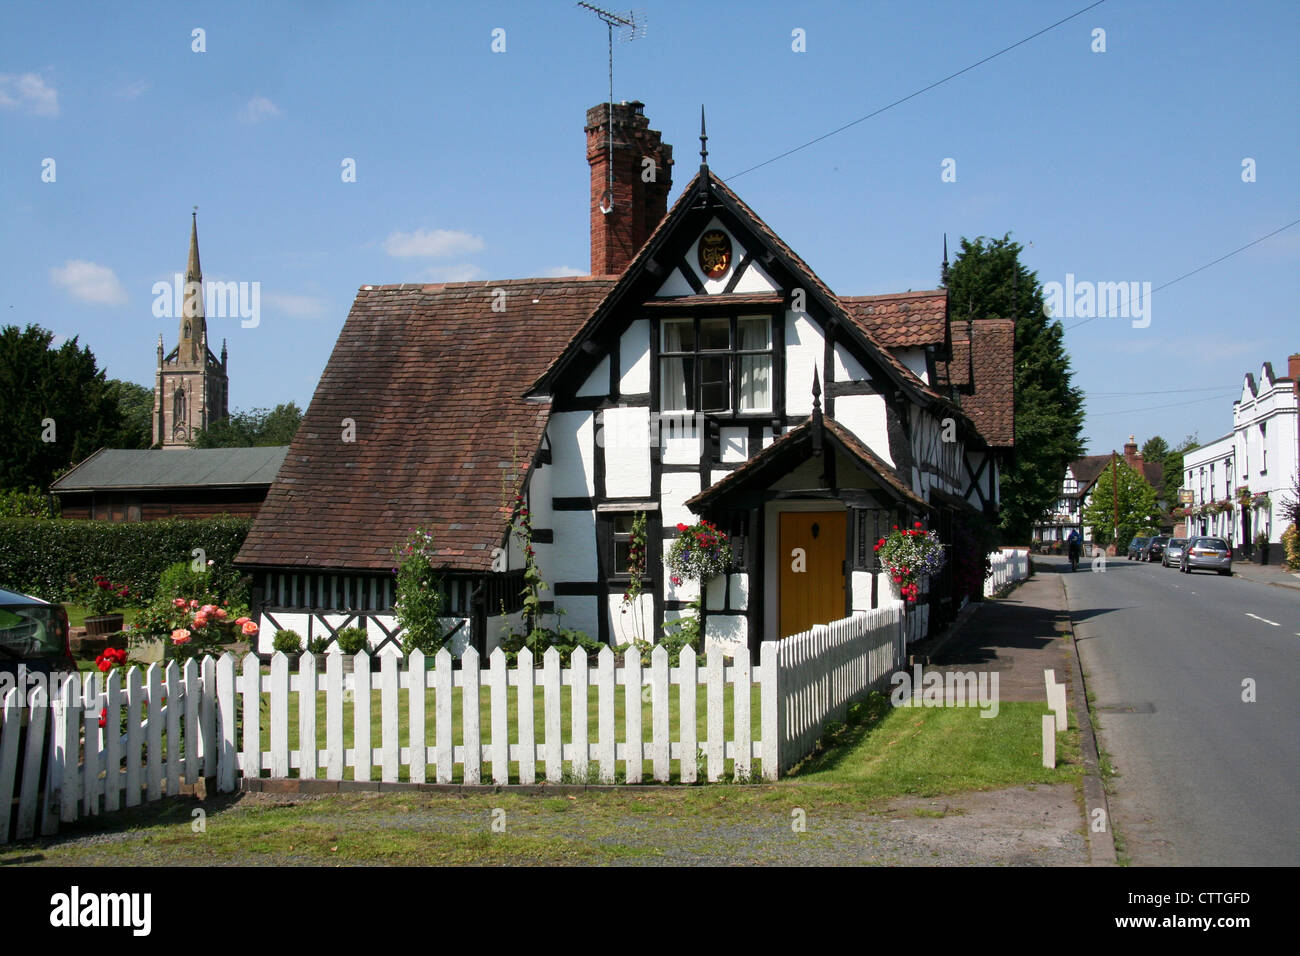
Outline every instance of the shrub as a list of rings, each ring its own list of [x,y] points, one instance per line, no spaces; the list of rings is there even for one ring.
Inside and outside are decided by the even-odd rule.
[[[48,519],[59,517],[58,499],[53,496],[44,493],[38,488],[32,487],[26,490],[16,489],[0,490],[0,517]]]
[[[324,635],[318,635],[306,641],[306,650],[314,655],[325,653],[332,639]]]
[[[162,572],[174,563],[193,560],[193,550],[199,548],[213,564],[214,573],[238,581],[240,576],[232,564],[251,526],[251,518],[229,516],[206,519],[171,519],[143,522],[125,522],[24,518],[0,518],[0,579],[7,587],[36,595],[46,600],[76,602],[97,574],[127,586],[137,606],[145,606],[156,596]],[[231,603],[245,603],[246,599],[230,594]]]
[[[580,646],[586,650],[589,660],[597,655],[604,645],[581,631],[572,629],[553,629],[538,627],[526,635],[509,631],[500,643],[508,664],[515,665],[520,650],[527,646],[536,664],[541,664],[543,656],[551,646],[559,653],[562,666],[567,666],[570,662],[573,651]]]
[[[180,596],[172,599],[161,598],[139,613],[127,632],[131,642],[137,644],[159,637],[169,642],[174,656],[181,659],[206,655],[219,656],[224,645],[255,637],[259,627],[237,608],[214,604],[201,604],[197,599]]]
[[[1300,569],[1300,531],[1295,524],[1291,524],[1282,535],[1282,542],[1285,556],[1284,560],[1289,570],[1295,571]]]
[[[433,655],[444,646],[450,635],[442,620],[445,601],[442,581],[435,568],[435,555],[432,533],[416,527],[402,544],[394,547],[396,586],[395,615],[403,630],[401,640],[403,653],[409,654],[418,649],[427,655]]]
[[[290,629],[278,629],[274,635],[272,645],[274,651],[290,654],[296,654],[302,650],[303,642],[301,637],[297,632]]]
[[[339,630],[336,636],[340,651],[346,655],[354,655],[368,648],[368,633],[365,628],[357,627],[350,627]]]

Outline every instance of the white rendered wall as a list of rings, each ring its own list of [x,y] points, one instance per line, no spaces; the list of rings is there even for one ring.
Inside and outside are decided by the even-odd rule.
[[[670,297],[692,295],[694,291],[681,274],[679,269],[674,268],[672,272],[656,293],[656,297]]]
[[[651,465],[649,441],[649,408],[642,406],[607,408],[602,415],[601,437],[604,445],[606,494],[610,498],[647,497],[651,494]]]
[[[556,497],[591,497],[594,493],[594,416],[591,411],[554,413],[550,416],[547,431],[552,451],[552,495]]]
[[[713,652],[720,648],[727,656],[733,657],[740,653],[747,653],[747,618],[741,614],[710,614],[706,619],[704,649],[706,654]]]
[[[908,348],[898,350],[893,353],[906,367],[925,383],[929,384],[927,364],[924,350],[917,348]]]
[[[600,361],[594,370],[576,393],[576,395],[587,397],[608,395],[609,389],[609,358],[607,354]]]
[[[809,415],[812,411],[812,386],[815,369],[824,391],[825,376],[822,366],[824,355],[824,337],[820,328],[806,313],[787,310],[785,328],[786,362],[786,413],[792,416]],[[836,398],[836,404],[838,417],[840,399]]]
[[[648,320],[640,319],[632,321],[622,335],[620,343],[620,393],[625,395],[649,393],[650,389],[650,324]]]
[[[597,579],[595,516],[593,511],[555,511],[553,521],[554,543],[551,547],[552,565],[548,582],[591,582]]]
[[[683,503],[701,491],[699,473],[686,473],[666,472],[661,475],[662,494],[661,503],[662,520],[664,527],[671,528],[679,523],[694,524],[697,518]]]
[[[894,465],[889,445],[888,434],[887,407],[883,395],[852,395],[838,396],[835,400],[835,420],[850,431],[879,457],[889,464]]]
[[[661,461],[665,464],[697,464],[700,458],[701,446],[701,416],[660,414],[659,419]]]
[[[653,626],[654,603],[652,594],[643,593],[635,604],[631,602],[623,602],[623,592],[610,592],[608,606],[610,634],[613,645],[617,646],[629,643],[638,636],[654,644],[657,635]],[[639,610],[640,630],[636,630]]]
[[[848,350],[843,343],[836,343],[833,352],[835,381],[863,381],[869,378],[868,374],[863,366]]]

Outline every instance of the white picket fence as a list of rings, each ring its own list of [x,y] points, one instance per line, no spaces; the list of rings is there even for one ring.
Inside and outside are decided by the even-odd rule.
[[[1025,548],[1002,549],[990,555],[992,574],[984,581],[984,596],[991,596],[1004,586],[1027,577],[1029,570],[1029,551]]]
[[[295,669],[277,652],[266,674],[256,655],[211,659],[113,673],[105,684],[98,674],[67,678],[50,707],[38,688],[24,706],[16,689],[5,698],[0,739],[0,804],[18,809],[0,816],[0,842],[56,832],[59,823],[177,794],[181,785],[214,778],[218,792],[236,791],[240,776],[396,782],[534,784],[540,774],[548,782],[640,783],[648,776],[658,782],[721,781],[730,765],[732,779],[776,779],[812,750],[829,720],[843,720],[850,701],[887,684],[890,674],[903,664],[902,604],[893,604],[763,645],[756,669],[746,653],[729,660],[719,651],[700,660],[689,647],[682,650],[679,667],[670,667],[666,650],[656,646],[648,668],[633,654],[617,665],[612,649],[603,647],[592,663],[580,648],[564,668],[555,649],[547,650],[539,669],[525,648],[512,668],[497,648],[482,669],[477,651],[467,648],[458,663],[443,649],[427,665],[423,655],[356,655],[347,674],[340,654],[327,654],[323,672],[316,657],[304,653]],[[126,733],[117,732],[122,712],[127,714]],[[19,737],[26,736],[19,770]],[[756,705],[759,731],[751,729]]]

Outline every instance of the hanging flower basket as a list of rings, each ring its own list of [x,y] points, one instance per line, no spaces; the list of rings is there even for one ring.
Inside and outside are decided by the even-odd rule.
[[[678,524],[676,529],[681,533],[674,541],[667,559],[668,566],[673,575],[673,584],[681,585],[683,579],[692,579],[703,583],[724,572],[731,566],[732,556],[728,537],[709,521],[703,520],[694,525]]]
[[[881,538],[875,546],[875,551],[889,574],[901,598],[908,604],[914,604],[919,596],[919,580],[921,576],[935,573],[942,568],[945,562],[944,546],[934,531],[925,531],[921,522],[915,522],[912,528],[900,530],[895,525],[889,536]]]

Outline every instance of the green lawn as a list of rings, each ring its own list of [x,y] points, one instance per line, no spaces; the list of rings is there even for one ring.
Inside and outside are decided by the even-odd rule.
[[[75,627],[84,626],[85,619],[91,612],[84,606],[66,603],[63,606],[68,616],[70,626]],[[129,607],[116,610],[110,613],[120,613],[124,615],[124,625],[132,623],[140,612],[139,608]]]

